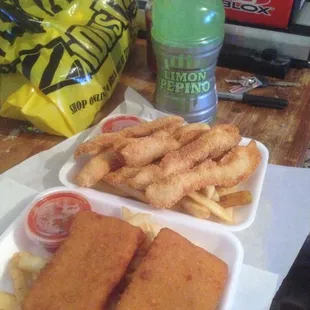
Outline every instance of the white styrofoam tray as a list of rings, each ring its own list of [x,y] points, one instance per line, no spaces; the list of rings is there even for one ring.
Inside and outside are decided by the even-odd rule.
[[[262,161],[256,171],[247,181],[240,184],[239,188],[251,191],[253,198],[252,203],[244,207],[236,208],[234,215],[235,222],[236,224],[232,225],[220,222],[216,222],[216,224],[230,231],[240,231],[246,229],[254,222],[259,204],[262,188],[268,163],[269,155],[268,149],[260,142],[256,141],[259,150],[262,156]],[[59,174],[59,178],[62,184],[71,188],[79,188],[73,181],[73,178],[85,163],[85,159],[83,158],[77,160],[76,161],[72,155],[60,170]],[[185,221],[191,220],[198,225],[204,226],[207,220],[199,219],[192,216],[171,210],[159,210],[166,215],[172,216],[174,220]],[[110,116],[104,119],[95,127],[86,140],[87,140],[97,135],[101,132],[101,128],[104,122],[111,118],[113,118],[122,115],[118,114],[116,115]],[[146,204],[140,202],[139,206],[152,213],[156,213],[159,211]],[[239,145],[246,145],[252,140],[244,137]],[[102,192],[99,193],[104,197],[109,197],[112,195]],[[126,202],[129,200],[125,198],[119,198],[121,202]]]
[[[69,189],[65,187],[59,187],[50,189],[38,195],[28,206],[21,215],[17,218],[0,238],[0,249],[1,253],[0,260],[0,289],[9,292],[13,292],[11,280],[7,272],[7,263],[14,253],[18,251],[25,251],[45,257],[51,255],[42,248],[29,240],[24,231],[24,221],[26,214],[33,204],[47,194],[63,191],[68,191],[80,193],[87,197],[92,206],[92,210],[98,213],[110,216],[121,218],[121,210],[123,206],[128,208],[135,213],[141,212],[150,213],[138,203],[131,200],[123,201],[115,196],[103,196],[99,193],[95,191],[87,189]],[[227,310],[231,309],[243,261],[243,248],[239,240],[231,233],[212,223],[207,223],[203,226],[196,226],[194,221],[190,221],[179,223],[175,222],[169,214],[158,212],[152,215],[152,221],[156,224],[162,227],[167,227],[179,233],[197,245],[212,253],[227,263],[229,270],[229,278],[218,310]]]

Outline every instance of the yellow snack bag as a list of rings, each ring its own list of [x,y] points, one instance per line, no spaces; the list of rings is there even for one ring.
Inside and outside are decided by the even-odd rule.
[[[136,30],[134,21],[137,14],[137,5],[136,0],[3,0],[0,4],[0,116],[29,121],[41,130],[53,134],[69,137],[83,130],[92,124],[96,114],[111,95],[118,81],[128,57],[130,44],[136,34]]]

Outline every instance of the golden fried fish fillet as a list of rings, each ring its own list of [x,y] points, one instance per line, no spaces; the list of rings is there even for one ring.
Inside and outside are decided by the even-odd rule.
[[[155,239],[146,255],[133,275],[131,282],[121,297],[117,310],[204,310],[215,310],[219,303],[223,293],[228,276],[228,267],[226,263],[203,249],[196,246],[186,239],[170,229],[163,228]]]
[[[90,211],[81,211],[75,218],[69,236],[64,243],[54,255],[51,260],[39,275],[24,302],[23,310],[103,310],[109,297],[109,296],[124,276],[127,268],[137,250],[144,240],[145,236],[141,229],[133,226],[124,221],[114,218],[100,215]]]
[[[174,174],[167,178],[151,185],[146,188],[146,196],[151,205],[157,208],[170,208],[183,198],[185,196],[192,192],[197,191],[207,186],[214,185],[224,187],[232,187],[245,180],[254,173],[261,161],[261,155],[258,149],[255,141],[251,141],[248,146],[238,146],[234,148],[217,163],[209,159],[189,171],[182,173]]]

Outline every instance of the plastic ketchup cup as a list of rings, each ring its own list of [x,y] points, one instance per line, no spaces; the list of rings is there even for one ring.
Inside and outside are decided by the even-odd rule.
[[[78,212],[84,210],[91,210],[91,206],[88,200],[82,195],[74,192],[66,191],[62,191],[60,192],[52,193],[42,197],[39,201],[35,202],[25,219],[25,230],[27,235],[31,240],[40,245],[50,252],[56,251],[68,235],[73,219]]]
[[[106,121],[102,126],[102,133],[117,132],[122,130],[123,129],[141,124],[142,120],[138,117],[129,115],[130,116],[125,115],[123,116],[117,116]]]

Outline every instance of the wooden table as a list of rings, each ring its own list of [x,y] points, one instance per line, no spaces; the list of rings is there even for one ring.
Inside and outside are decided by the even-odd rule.
[[[243,136],[249,137],[259,140],[267,146],[270,152],[270,163],[289,166],[300,166],[303,162],[310,138],[310,69],[299,70],[291,69],[286,80],[301,83],[301,88],[288,88],[272,87],[256,90],[252,93],[267,96],[276,96],[289,99],[289,107],[282,111],[251,107],[243,104],[223,101],[219,103],[218,123],[233,123],[239,127]],[[43,134],[21,133],[19,129],[22,122],[0,118],[0,174],[33,155],[50,148],[64,140],[64,138]],[[138,40],[134,47],[120,82],[110,100],[97,115],[95,122],[97,122],[114,110],[124,100],[124,92],[128,86],[132,87],[152,102],[155,85],[155,77],[147,71],[144,40]],[[227,90],[228,86],[223,79],[227,78],[236,78],[245,73],[224,68],[216,68],[218,90]]]

